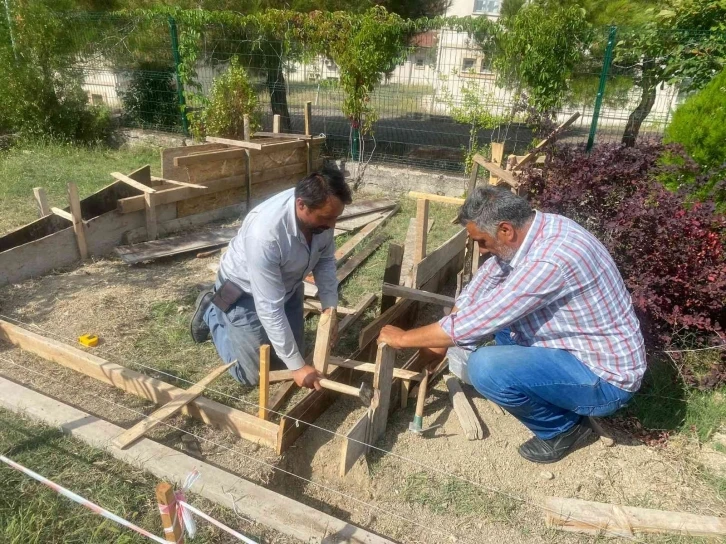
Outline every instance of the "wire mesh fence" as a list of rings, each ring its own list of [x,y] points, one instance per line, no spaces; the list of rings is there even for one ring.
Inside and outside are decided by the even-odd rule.
[[[342,112],[344,94],[339,85],[340,70],[330,58],[310,55],[302,44],[267,42],[245,35],[243,30],[219,24],[207,26],[195,38],[199,46],[191,75],[183,85],[178,68],[187,53],[178,36],[186,30],[167,17],[139,20],[117,16],[76,15],[62,18],[62,24],[73,26],[73,33],[88,44],[77,63],[90,104],[108,106],[124,126],[188,133],[187,118],[181,113],[204,107],[200,97],[208,96],[216,79],[227,70],[233,57],[245,68],[258,99],[260,120],[264,130],[271,130],[273,113],[282,114],[284,132],[303,133],[304,105],[312,102],[312,133],[326,135],[328,153],[337,158],[350,156],[353,136],[352,125]],[[519,90],[508,85],[493,67],[494,53],[485,50],[467,33],[443,28],[414,35],[404,61],[382,77],[370,100],[378,115],[371,134],[363,139],[363,159],[454,172],[463,172],[465,155],[473,147],[496,141],[505,143],[505,153],[524,153],[542,133],[533,128]],[[647,100],[649,107],[639,126],[638,139],[661,137],[680,98],[677,87],[662,83],[645,97],[640,68],[618,64],[616,28],[598,29],[589,54],[570,78],[568,93],[550,119],[556,125],[579,111],[580,117],[563,136],[564,141],[575,143],[621,142],[635,111]],[[484,127],[476,122],[485,113],[490,123]]]

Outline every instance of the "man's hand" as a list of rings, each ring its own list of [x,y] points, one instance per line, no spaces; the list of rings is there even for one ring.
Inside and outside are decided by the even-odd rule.
[[[297,386],[311,389],[320,390],[322,389],[319,381],[322,376],[319,373],[312,365],[306,365],[292,372],[293,379]]]
[[[402,349],[403,347],[402,343],[403,335],[407,332],[400,328],[391,325],[387,325],[382,328],[378,338],[378,343],[385,343],[395,349]]]
[[[338,338],[338,332],[339,328],[338,319],[336,319],[333,325],[331,330],[330,341],[330,348],[334,347],[337,342]],[[322,314],[329,314],[333,311],[338,311],[333,307],[323,310]]]

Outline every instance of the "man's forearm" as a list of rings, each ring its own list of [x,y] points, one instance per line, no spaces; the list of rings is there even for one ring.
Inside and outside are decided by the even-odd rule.
[[[434,323],[429,325],[404,332],[401,337],[400,341],[403,348],[447,348],[455,345],[451,338],[447,335],[438,323]]]

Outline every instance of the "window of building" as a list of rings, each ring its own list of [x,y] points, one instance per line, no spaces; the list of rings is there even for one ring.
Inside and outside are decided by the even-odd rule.
[[[420,58],[416,58],[415,61],[415,65],[416,69],[423,69],[425,68],[424,59]]]
[[[501,6],[501,0],[474,0],[474,13],[478,14],[499,15]]]
[[[102,95],[98,94],[91,94],[91,101],[92,105],[97,106],[102,105],[104,104],[104,100]]]
[[[486,56],[480,59],[480,73],[487,73],[492,71],[492,64],[490,56]]]
[[[462,71],[468,71],[474,69],[476,60],[472,58],[464,58],[462,62]]]

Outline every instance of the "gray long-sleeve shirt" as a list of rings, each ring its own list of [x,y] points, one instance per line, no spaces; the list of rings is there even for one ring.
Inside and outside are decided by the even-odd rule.
[[[312,271],[323,309],[337,306],[338,300],[336,271],[334,233],[332,228],[314,236],[309,246],[298,225],[295,207],[294,189],[289,189],[274,196],[253,209],[246,217],[238,233],[231,242],[220,263],[220,274],[223,279],[229,279],[253,296],[258,316],[278,357],[293,371],[304,366],[304,358],[298,349],[284,309],[285,302],[292,297],[305,277]]]

